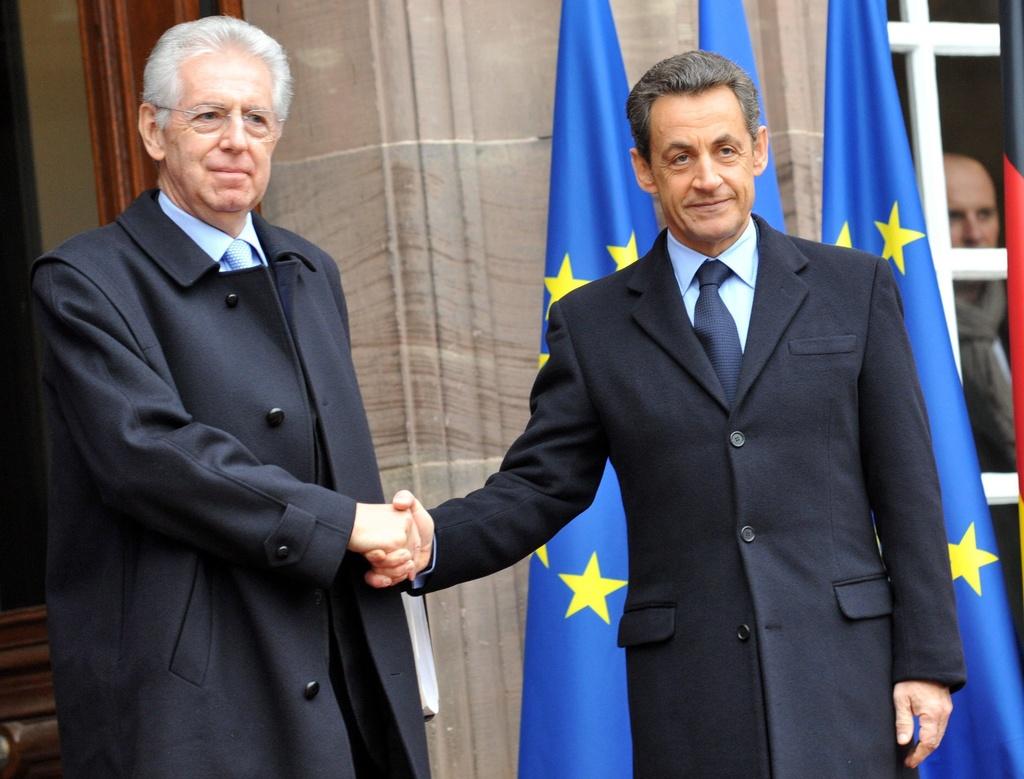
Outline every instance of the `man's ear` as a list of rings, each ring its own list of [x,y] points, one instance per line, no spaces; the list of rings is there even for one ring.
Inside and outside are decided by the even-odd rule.
[[[156,116],[157,109],[150,103],[142,103],[139,108],[138,123],[138,129],[147,152],[154,161],[161,161],[166,157],[164,132],[157,123]]]
[[[762,174],[766,168],[768,163],[768,132],[766,126],[762,125],[758,127],[753,146],[753,171],[755,176]]]
[[[631,160],[636,180],[641,189],[650,194],[657,194],[657,187],[654,178],[653,172],[650,165],[638,151],[635,147],[630,149]]]

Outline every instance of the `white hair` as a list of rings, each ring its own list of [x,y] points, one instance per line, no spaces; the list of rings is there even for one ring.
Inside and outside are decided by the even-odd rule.
[[[257,27],[239,19],[226,16],[211,16],[173,26],[163,33],[150,54],[145,67],[143,82],[143,101],[159,107],[175,107],[181,97],[182,87],[179,73],[181,65],[187,60],[199,55],[239,51],[263,60],[271,74],[273,94],[273,111],[282,122],[287,118],[292,96],[292,80],[286,53],[279,43]],[[170,111],[158,110],[155,115],[159,127],[166,127]]]

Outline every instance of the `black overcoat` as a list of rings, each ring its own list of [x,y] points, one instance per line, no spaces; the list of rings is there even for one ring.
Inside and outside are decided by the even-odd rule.
[[[535,381],[528,427],[483,489],[437,508],[438,565],[428,586],[438,588],[499,569],[535,549],[590,502],[608,456],[618,473],[627,519],[630,583],[618,641],[625,646],[636,775],[640,777],[738,777],[886,779],[903,773],[895,739],[892,686],[897,680],[929,679],[958,688],[964,679],[938,485],[925,410],[905,332],[897,289],[888,263],[867,254],[786,237],[758,219],[759,271],[736,400],[731,410],[686,314],[662,234],[649,254],[631,267],[584,286],[552,306],[548,336],[550,359]]]
[[[347,734],[328,674],[330,588],[352,588],[374,664],[359,673],[379,676],[416,777],[429,773],[415,672],[400,593],[365,587],[354,560],[342,565],[357,502],[383,499],[370,436],[351,358],[346,310],[336,266],[328,255],[301,238],[254,216],[256,231],[272,266],[225,274],[164,214],[148,191],[110,225],[77,236],[36,262],[33,281],[39,324],[47,346],[43,370],[52,448],[47,597],[51,646],[64,769],[70,777],[350,777]],[[337,490],[317,486],[319,467]],[[360,626],[340,624],[341,642]],[[315,445],[316,424],[322,427],[323,452]],[[290,328],[281,303],[290,307]]]

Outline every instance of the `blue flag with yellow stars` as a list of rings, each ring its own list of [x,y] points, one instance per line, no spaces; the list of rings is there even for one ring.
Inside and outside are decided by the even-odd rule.
[[[742,0],[699,0],[699,47],[703,50],[714,52],[731,60],[743,69],[751,78],[757,88],[761,115],[760,123],[767,126],[756,67]],[[769,145],[768,164],[763,174],[757,178],[755,200],[753,210],[776,229],[785,232],[785,225],[776,175],[773,152]]]
[[[628,581],[625,522],[617,480],[609,465],[593,504],[531,557],[527,615],[518,775],[524,779],[577,777],[619,779],[632,775],[632,757],[626,693],[625,656],[615,641]],[[632,143],[624,108],[628,89],[615,27],[607,0],[565,0],[562,7],[555,100],[542,334],[540,361],[546,361],[547,314],[552,303],[576,288],[634,262],[653,242],[658,232],[650,197],[636,185],[629,154]]]
[[[905,318],[927,406],[939,476],[968,677],[967,686],[954,697],[954,710],[941,747],[920,767],[924,778],[1024,777],[1024,685],[994,533],[979,474],[979,468],[938,289],[893,72],[887,35],[886,0],[829,0],[825,124],[823,240],[869,251],[890,260],[904,300]]]

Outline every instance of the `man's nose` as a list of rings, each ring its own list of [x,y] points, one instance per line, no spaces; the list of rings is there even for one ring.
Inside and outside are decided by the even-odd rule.
[[[244,126],[244,120],[240,112],[234,111],[228,114],[224,125],[221,129],[220,142],[220,148],[241,150],[246,149],[250,140]]]
[[[961,229],[961,236],[962,244],[966,247],[974,247],[978,245],[982,235],[981,228],[977,215],[969,212],[963,218]]]
[[[697,161],[693,183],[698,189],[707,190],[713,190],[717,188],[721,182],[721,177],[713,160],[708,156],[701,156]]]

